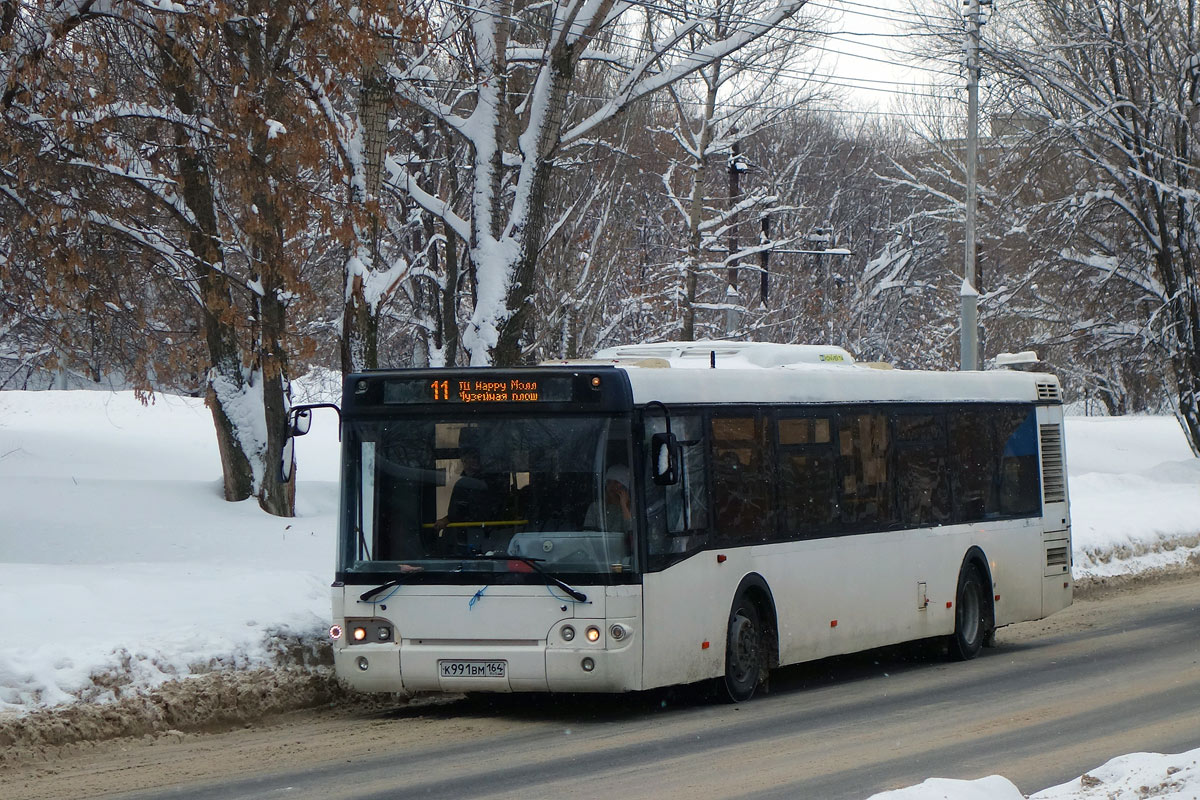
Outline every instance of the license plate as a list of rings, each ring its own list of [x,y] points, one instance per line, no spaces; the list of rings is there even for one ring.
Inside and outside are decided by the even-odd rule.
[[[442,677],[459,678],[505,678],[507,661],[501,660],[483,661],[461,660],[438,660],[439,672]]]

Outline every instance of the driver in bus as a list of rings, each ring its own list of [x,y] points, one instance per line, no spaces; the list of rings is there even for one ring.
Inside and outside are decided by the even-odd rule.
[[[502,502],[502,497],[483,472],[479,448],[469,445],[460,451],[461,472],[453,488],[446,515],[436,521],[434,525],[440,536],[450,523],[465,522],[489,522],[497,519]]]
[[[631,477],[629,468],[621,464],[610,466],[605,475],[604,497],[602,503],[594,502],[588,508],[584,521],[584,529],[627,533],[633,532],[631,500],[629,485]]]

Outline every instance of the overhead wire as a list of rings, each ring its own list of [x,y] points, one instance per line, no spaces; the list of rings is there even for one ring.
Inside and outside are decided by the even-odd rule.
[[[863,109],[828,107],[819,107],[808,104],[786,104],[755,102],[751,103],[741,103],[734,101],[726,101],[721,104],[723,108],[736,111],[756,110],[771,111],[796,111],[802,113],[822,113],[910,118],[959,119],[958,115],[929,112],[890,112],[871,109]],[[703,100],[681,97],[676,100],[658,96],[649,96],[639,99],[638,103],[674,108],[677,103],[687,106],[704,106]],[[577,101],[608,102],[611,97],[597,95],[575,94],[571,96]],[[431,82],[450,89],[460,85],[452,81],[439,79]],[[958,98],[912,93],[917,96],[954,101],[961,100]],[[525,95],[515,91],[510,93],[515,97]]]
[[[768,75],[848,89],[950,100],[957,99],[929,91],[915,91],[908,89],[882,89],[863,84],[885,83],[899,87],[921,87],[925,85],[914,81],[883,81],[871,79],[862,79],[801,68],[765,68],[744,62],[740,68],[751,74]],[[902,38],[909,34],[881,34],[865,31],[842,31],[829,33],[781,24],[759,38],[768,41],[792,41],[776,32],[817,34],[826,40],[843,41],[857,48],[872,49],[891,54],[895,49],[864,40],[881,35],[891,38]],[[805,51],[817,51],[846,58],[908,69],[919,69],[912,64],[898,61],[894,59],[835,49],[814,43],[804,44]],[[536,24],[534,20],[522,19],[496,11],[449,0],[437,0],[441,3],[475,13],[493,16],[523,25]],[[959,75],[958,69],[946,69],[947,66],[961,67],[957,60],[946,58],[933,58],[944,68],[919,67],[923,72],[953,76]],[[630,5],[676,15],[681,10],[648,0],[630,0]],[[608,37],[635,47],[643,47],[646,43],[643,39],[612,30]],[[724,21],[751,25],[762,20],[744,15],[728,15]],[[848,0],[832,0],[843,5],[877,9],[877,7]],[[805,5],[839,11],[837,6],[818,2],[810,2]],[[852,13],[884,19],[893,18],[856,11]],[[843,36],[863,37],[846,41]],[[937,32],[929,32],[922,35],[937,36]],[[927,21],[912,13],[913,19]]]

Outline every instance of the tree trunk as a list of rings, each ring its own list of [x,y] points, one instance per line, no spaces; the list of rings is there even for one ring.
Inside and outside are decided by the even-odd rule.
[[[189,247],[199,262],[194,269],[209,356],[209,367],[206,379],[206,403],[213,416],[222,466],[224,497],[230,501],[240,501],[252,496],[254,483],[251,462],[225,405],[225,398],[241,393],[244,389],[243,359],[235,325],[236,313],[229,281],[222,269],[223,255],[220,247],[213,186],[206,167],[182,125],[176,128],[176,150],[178,154],[182,196],[196,222],[188,232]],[[185,74],[186,56],[177,58],[169,49],[172,42],[163,43],[163,80],[180,110],[189,115],[195,115],[197,106],[190,92],[190,76]]]
[[[544,232],[549,177],[553,169],[553,152],[558,146],[562,119],[568,91],[574,77],[576,58],[568,46],[551,55],[551,71],[546,112],[535,140],[533,152],[524,153],[524,158],[534,160],[533,174],[529,180],[524,224],[519,232],[520,251],[514,275],[506,296],[506,307],[510,313],[499,325],[497,344],[493,351],[493,363],[502,366],[518,365],[524,359],[521,342],[527,326],[535,289],[538,259]]]
[[[345,275],[345,293],[341,349],[342,374],[378,368],[379,307],[366,297],[366,281],[380,261],[380,220],[376,211],[368,208],[370,201],[378,201],[387,137],[387,121],[390,93],[381,62],[385,55],[381,49],[376,61],[365,74],[359,100],[359,124],[363,132],[362,177],[362,190],[352,189],[350,214],[355,215],[365,212],[365,223],[355,222],[355,239]]]
[[[261,331],[263,348],[259,355],[263,409],[266,432],[266,447],[262,480],[258,495],[260,508],[276,516],[291,517],[295,512],[295,481],[282,482],[279,469],[284,444],[287,434],[287,396],[289,392],[286,355],[283,346],[283,337],[286,331],[286,305],[278,299],[280,294],[272,288],[262,300]]]
[[[459,278],[459,260],[458,239],[448,225],[443,225],[445,241],[445,278],[441,301],[442,338],[441,347],[444,354],[444,366],[451,367],[456,365],[459,345],[458,311],[457,294]]]
[[[722,62],[718,59],[714,65],[714,74],[709,84],[696,150],[696,157],[691,167],[693,175],[693,184],[689,207],[687,271],[685,277],[685,301],[681,337],[682,341],[695,341],[696,321],[695,306],[698,296],[698,275],[703,255],[701,251],[702,235],[700,227],[702,221],[704,198],[703,183],[704,171],[707,165],[707,153],[713,138],[712,122],[715,112],[717,87]],[[686,127],[687,119],[680,119],[681,126]]]
[[[287,330],[287,300],[295,280],[286,246],[287,236],[283,217],[289,212],[278,189],[271,189],[277,182],[274,146],[265,121],[257,120],[252,129],[248,167],[253,217],[249,229],[255,263],[252,276],[262,291],[256,302],[258,328],[253,353],[261,398],[249,397],[259,402],[265,431],[264,451],[256,454],[261,460],[257,495],[260,507],[271,515],[294,517],[294,481],[282,482],[279,468],[287,432],[287,397],[290,390],[287,377],[287,355],[284,342]],[[283,90],[271,65],[277,55],[273,50],[283,39],[283,17],[272,17],[264,32],[244,38],[251,90],[256,91],[267,114],[274,119],[286,119],[288,112],[283,101]],[[266,12],[265,2],[259,11]]]
[[[363,277],[360,273],[350,278],[346,299],[343,308],[343,317],[341,343],[341,366],[343,374],[347,374],[378,367],[378,317],[365,296],[365,287]]]

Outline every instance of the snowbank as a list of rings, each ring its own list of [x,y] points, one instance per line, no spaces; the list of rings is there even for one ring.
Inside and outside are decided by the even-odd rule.
[[[1200,796],[1200,749],[1179,754],[1169,755],[1142,753],[1120,756],[1072,781],[1031,795],[1027,800],[1144,800],[1149,797],[1158,800],[1197,800]],[[980,780],[966,781],[935,778],[907,788],[873,795],[869,800],[1026,800],[1025,796],[1006,778],[991,776]]]
[[[1157,416],[1081,417],[1067,419],[1066,436],[1074,552],[1074,575],[1076,579],[1107,578],[1175,566],[1200,557],[1200,459],[1193,457],[1176,419]]]
[[[0,710],[28,710],[82,699],[108,701],[180,676],[227,668],[253,668],[278,662],[278,642],[291,638],[318,642],[328,627],[328,585],[334,547],[338,445],[335,424],[319,426],[298,444],[298,517],[289,520],[267,516],[253,501],[231,504],[221,498],[220,467],[211,418],[201,400],[160,395],[145,407],[129,393],[73,392],[0,392],[0,608],[19,610],[0,618]]]

